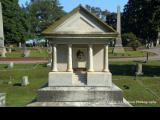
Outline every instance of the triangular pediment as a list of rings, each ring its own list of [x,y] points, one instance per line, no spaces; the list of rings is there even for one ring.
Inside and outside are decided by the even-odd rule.
[[[58,21],[54,23],[46,29],[43,33],[44,34],[97,34],[95,33],[99,34],[112,33],[116,33],[116,31],[111,27],[102,21],[91,13],[81,6],[79,6],[71,12]]]
[[[88,17],[87,19],[83,14],[79,13],[76,13],[75,15],[68,19],[56,29],[55,28],[55,32],[71,33],[78,33],[76,34],[81,33],[83,34],[88,33],[105,33],[105,29],[101,28],[101,26],[97,26],[99,25],[93,22],[95,21],[91,21]]]

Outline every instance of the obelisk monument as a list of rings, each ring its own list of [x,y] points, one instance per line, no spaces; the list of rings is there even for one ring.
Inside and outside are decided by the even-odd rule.
[[[114,53],[124,53],[125,52],[122,44],[121,30],[121,15],[120,6],[118,6],[117,9],[117,31],[119,34],[117,38],[116,39],[115,46],[113,52]]]
[[[3,24],[2,10],[2,5],[0,1],[0,52],[2,57],[6,57],[5,54],[6,54],[6,50],[4,44],[4,37]]]

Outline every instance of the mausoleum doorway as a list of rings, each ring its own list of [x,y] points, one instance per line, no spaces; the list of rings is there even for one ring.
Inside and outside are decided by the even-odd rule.
[[[82,47],[77,46],[73,47],[73,69],[75,72],[78,71],[87,71],[87,67],[89,67],[87,65],[88,61],[87,63],[88,59],[88,50],[86,45],[86,47]]]

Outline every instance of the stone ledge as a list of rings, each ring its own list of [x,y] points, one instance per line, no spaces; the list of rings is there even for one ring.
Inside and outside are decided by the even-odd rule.
[[[111,87],[51,87],[43,88],[39,90],[38,89],[38,93],[37,102],[97,102],[114,103],[121,103],[123,100],[123,94],[121,89],[114,85]]]
[[[108,104],[110,103],[100,102],[38,102],[32,103],[26,106],[29,107],[132,107],[132,105],[130,104],[124,99],[122,103],[112,103]]]

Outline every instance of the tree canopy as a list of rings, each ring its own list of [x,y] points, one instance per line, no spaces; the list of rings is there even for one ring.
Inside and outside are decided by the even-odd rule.
[[[135,34],[138,37],[142,39],[142,42],[149,41],[155,41],[157,38],[158,33],[158,29],[160,25],[160,1],[158,0],[129,0],[127,4],[128,5],[125,5],[123,17],[123,32],[128,33],[126,32],[131,32]]]
[[[18,1],[19,0],[0,0],[1,4],[2,2],[3,19],[4,28],[5,42],[6,43],[11,44],[9,43],[14,43],[23,42],[27,39],[28,35],[28,30],[29,32],[28,26],[27,17],[24,10],[19,6]]]
[[[61,7],[58,0],[31,0],[31,1],[27,6],[26,10],[28,11],[30,22],[31,29],[30,30],[33,36],[33,37],[40,36],[41,36],[41,32],[46,28],[52,23],[64,15],[66,13],[61,9],[63,9],[62,5]]]

